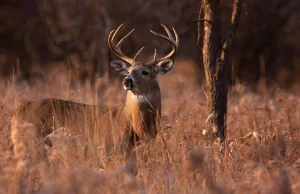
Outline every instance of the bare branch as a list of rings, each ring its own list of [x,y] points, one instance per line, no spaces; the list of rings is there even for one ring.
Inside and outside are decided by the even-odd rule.
[[[194,22],[198,21],[199,22],[204,21],[210,23],[212,23],[212,21],[204,19],[196,19],[192,21]]]
[[[201,32],[201,22],[200,24],[201,20],[201,15],[203,7],[201,2],[201,5],[199,9],[198,17],[197,22],[198,20],[197,27],[197,46],[200,47]]]
[[[241,10],[242,0],[235,0],[234,3],[231,20],[231,24],[229,24],[228,29],[226,41],[224,43],[222,49],[221,60],[223,60],[224,61],[226,57],[226,53],[228,50],[232,45],[233,36],[238,25],[238,21],[240,16]]]

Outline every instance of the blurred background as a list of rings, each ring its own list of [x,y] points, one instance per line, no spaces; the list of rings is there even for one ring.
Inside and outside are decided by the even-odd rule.
[[[152,59],[154,48],[158,48],[159,55],[164,55],[170,50],[169,45],[149,32],[149,28],[160,33],[164,33],[161,23],[176,29],[180,37],[180,47],[175,59],[179,61],[181,68],[191,67],[199,83],[204,80],[201,45],[197,46],[197,22],[192,20],[197,20],[200,1],[194,0],[133,0],[129,1],[119,0],[2,0],[0,4],[0,74],[3,79],[13,75],[20,80],[30,80],[36,78],[43,78],[42,73],[58,67],[66,67],[76,71],[81,80],[93,80],[106,75],[112,77],[116,75],[110,72],[108,61],[112,56],[107,46],[107,37],[110,31],[122,23],[126,23],[120,33],[120,37],[133,28],[136,28],[135,33],[125,42],[123,51],[132,57],[140,47],[146,46],[140,59],[146,61]],[[232,63],[230,69],[230,84],[238,81],[242,83],[255,84],[260,83],[273,86],[288,87],[300,80],[300,0],[245,0],[239,26],[236,33],[232,56]],[[222,20],[224,34],[227,26],[226,21],[230,20],[232,5],[232,0],[222,0]]]

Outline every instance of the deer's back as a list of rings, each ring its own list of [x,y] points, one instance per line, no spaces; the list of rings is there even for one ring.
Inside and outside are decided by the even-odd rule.
[[[39,134],[42,137],[47,135],[58,129],[63,128],[69,133],[92,139],[99,140],[99,137],[103,139],[113,136],[123,134],[126,127],[126,122],[122,105],[118,105],[110,107],[83,104],[57,99],[44,99],[39,101],[26,103],[17,109],[12,121],[12,139],[14,142],[14,135],[20,133],[18,126],[24,123],[33,123]]]

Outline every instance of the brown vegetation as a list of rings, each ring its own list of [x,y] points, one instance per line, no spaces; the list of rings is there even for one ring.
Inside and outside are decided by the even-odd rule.
[[[206,129],[205,122],[208,115],[206,111],[205,97],[198,87],[195,71],[191,62],[178,60],[170,73],[160,78],[161,87],[164,88],[162,92],[163,116],[163,128],[158,134],[156,140],[140,146],[136,150],[138,154],[137,161],[139,168],[139,175],[135,178],[125,173],[131,165],[123,166],[118,163],[117,158],[112,158],[99,157],[100,148],[85,153],[82,145],[76,141],[76,137],[71,134],[63,134],[52,137],[57,146],[51,150],[51,163],[46,165],[44,162],[36,161],[29,163],[13,155],[10,149],[11,144],[10,135],[10,119],[16,109],[25,102],[48,97],[60,98],[90,104],[112,105],[117,101],[123,101],[125,94],[119,82],[109,83],[104,79],[98,80],[96,85],[92,88],[79,82],[70,83],[70,75],[68,69],[55,71],[44,75],[46,81],[38,81],[31,86],[24,82],[16,84],[13,78],[5,83],[1,81],[1,118],[0,143],[1,147],[0,158],[0,193],[127,193],[138,192],[161,193],[286,193],[300,193],[299,151],[300,139],[299,85],[289,91],[277,88],[271,88],[260,93],[254,93],[246,86],[238,84],[229,90],[229,94],[227,142],[228,149],[223,159],[220,155],[217,146],[211,143],[210,136],[202,136],[202,130]],[[254,138],[240,139],[252,130],[261,135],[261,141]],[[111,165],[103,169],[102,163],[106,163],[109,159]],[[28,144],[33,150],[37,147],[28,139]],[[24,125],[24,130],[35,127],[31,125]]]
[[[204,33],[200,30],[197,34],[197,22],[193,22],[197,17],[201,1],[191,0],[133,0],[129,2],[122,0],[5,0],[0,2],[0,163],[0,193],[175,193],[300,193],[300,133],[300,114],[299,61],[300,0],[251,0],[243,2],[239,28],[234,37],[232,61],[228,68],[228,81],[231,80],[232,86],[228,88],[227,125],[224,154],[219,153],[219,145],[214,143],[209,120],[212,114],[207,109],[207,97],[206,90],[200,90],[204,75],[201,70],[203,44],[196,45],[196,34],[200,43]],[[61,128],[54,129],[57,133],[50,133],[44,140],[50,139],[53,146],[41,145],[35,138],[40,127],[31,123],[23,123],[19,129],[26,146],[20,146],[28,154],[25,159],[14,154],[11,136],[11,125],[12,117],[19,106],[27,102],[48,98],[54,98],[86,104],[112,107],[117,102],[125,102],[125,92],[122,88],[120,80],[112,80],[118,74],[110,72],[108,59],[112,57],[108,50],[107,39],[110,30],[124,22],[124,28],[137,28],[137,35],[128,39],[128,45],[124,47],[124,53],[130,55],[142,45],[149,45],[140,59],[148,59],[154,48],[158,48],[158,53],[167,53],[169,46],[153,36],[148,30],[152,29],[159,32],[159,24],[163,23],[177,30],[181,43],[175,59],[176,63],[170,73],[158,79],[161,87],[162,105],[161,129],[157,132],[156,139],[148,142],[140,142],[134,149],[139,172],[137,176],[132,176],[133,162],[121,163],[117,155],[111,154],[103,154],[105,147],[96,145],[89,150],[77,134],[69,133]],[[224,42],[234,0],[222,0],[220,5],[222,9],[220,22],[221,34],[219,38]],[[94,126],[112,127],[110,123],[100,123],[95,119],[85,118],[79,125],[87,127],[88,123]],[[48,156],[48,160],[40,160],[39,150],[43,150]]]

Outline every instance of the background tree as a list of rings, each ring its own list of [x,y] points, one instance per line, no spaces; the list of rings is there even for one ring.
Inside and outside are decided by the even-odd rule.
[[[201,8],[203,9],[204,19],[199,19],[199,22],[203,21],[204,23],[203,49],[202,49],[204,69],[205,69],[206,82],[209,117],[209,121],[212,127],[213,132],[222,144],[225,140],[226,122],[227,109],[228,73],[229,60],[228,59],[229,52],[232,45],[234,33],[237,27],[241,8],[241,0],[234,0],[233,8],[230,22],[227,25],[228,28],[224,43],[221,44],[221,0],[202,0]]]

